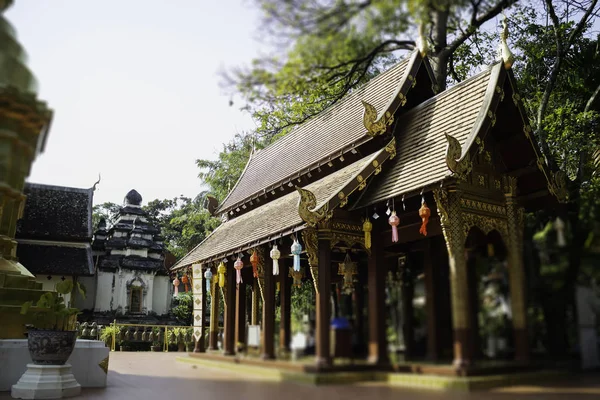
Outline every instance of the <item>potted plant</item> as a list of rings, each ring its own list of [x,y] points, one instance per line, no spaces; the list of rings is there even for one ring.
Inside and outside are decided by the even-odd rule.
[[[155,352],[159,352],[163,350],[163,344],[161,340],[160,329],[161,328],[155,327],[154,326],[152,333],[151,332],[152,342],[151,351]]]
[[[119,334],[120,330],[117,326],[110,325],[103,328],[103,329],[100,336],[100,340],[104,341],[107,347],[111,348],[112,350],[112,345],[113,337],[113,335],[118,343],[119,338]],[[116,347],[116,342],[115,345]]]
[[[65,303],[64,295],[72,293],[74,286],[73,281],[65,280],[56,284],[54,292],[46,292],[41,295],[35,306],[32,301],[27,302],[22,305],[21,314],[33,312],[35,324],[28,331],[28,348],[34,364],[53,365],[64,365],[73,351],[76,341],[77,332],[75,328],[77,315],[81,311]],[[77,282],[77,288],[83,298],[85,298],[85,288]]]

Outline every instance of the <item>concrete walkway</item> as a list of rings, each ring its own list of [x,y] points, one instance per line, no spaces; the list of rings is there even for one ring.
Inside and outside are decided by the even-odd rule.
[[[197,366],[179,362],[174,359],[184,353],[125,353],[115,352],[110,355],[108,387],[104,389],[83,389],[81,399],[141,400],[187,399],[252,400],[276,399],[293,400],[351,400],[360,399],[395,400],[399,399],[422,400],[437,399],[512,400],[524,399],[529,400],[546,399],[550,400],[567,399],[571,400],[600,399],[600,373],[581,375],[571,379],[537,386],[521,386],[468,394],[415,391],[390,387],[378,383],[338,386],[313,386],[291,383],[277,383],[254,378],[242,377],[220,370],[203,369]],[[10,399],[9,393],[0,393],[0,399]]]

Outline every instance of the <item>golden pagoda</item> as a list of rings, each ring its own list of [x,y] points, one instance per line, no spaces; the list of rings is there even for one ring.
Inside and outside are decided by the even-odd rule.
[[[43,150],[53,112],[44,103],[37,99],[37,86],[35,78],[26,65],[26,53],[18,42],[14,28],[4,17],[4,11],[12,4],[12,0],[0,0],[0,339],[11,338],[22,338],[25,329],[24,325],[29,317],[20,315],[20,305],[27,300],[38,300],[42,284],[36,283],[35,278],[18,260],[16,256],[17,243],[15,237],[17,222],[22,214],[26,197],[23,193],[25,179],[29,174],[31,165],[36,155]]]

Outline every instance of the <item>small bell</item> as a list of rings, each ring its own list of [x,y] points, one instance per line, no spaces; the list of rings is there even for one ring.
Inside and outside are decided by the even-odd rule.
[[[226,287],[225,286],[225,279],[226,267],[224,263],[222,261],[217,268],[218,278],[218,283],[220,288]]]
[[[250,262],[252,266],[253,271],[253,275],[256,279],[258,276],[258,268],[259,258],[256,250],[254,250],[250,258]]]
[[[244,265],[240,257],[238,256],[237,260],[234,263],[234,267],[236,271],[236,282],[238,285],[243,282],[242,279],[241,270],[243,269],[243,265]]]
[[[367,217],[364,221],[363,225],[364,237],[364,244],[366,249],[370,249],[371,247],[371,234],[373,227],[373,225]]]
[[[294,239],[294,241],[291,247],[291,252],[293,255],[293,268],[295,272],[300,271],[300,255],[302,251],[302,247],[300,243],[299,243],[297,239]]]
[[[422,224],[419,233],[423,235],[423,236],[427,236],[427,225],[429,221],[429,219],[431,215],[431,211],[428,207],[426,203],[423,198],[421,207],[419,210],[419,216],[420,216],[422,220]]]
[[[566,246],[566,240],[564,230],[565,232],[565,224],[560,217],[557,217],[554,223],[554,229],[556,230],[557,234],[557,246],[562,248]]]
[[[392,228],[392,242],[396,243],[399,239],[397,226],[399,225],[400,221],[399,217],[397,216],[395,211],[392,211],[391,215],[388,220],[388,221]]]
[[[273,262],[273,275],[278,277],[279,273],[279,265],[278,261],[281,255],[280,251],[278,250],[277,245],[273,245],[273,247],[271,251],[270,252],[270,257],[272,258]]]
[[[212,272],[210,268],[207,268],[205,272],[204,271],[204,276],[206,283],[206,291],[209,295],[211,291],[211,284],[213,276]]]

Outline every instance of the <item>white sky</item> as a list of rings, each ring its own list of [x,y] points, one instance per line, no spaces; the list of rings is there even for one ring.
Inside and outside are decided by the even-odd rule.
[[[218,73],[222,68],[248,64],[261,47],[257,39],[259,15],[247,0],[17,0],[4,16],[15,26],[19,40],[29,54],[29,66],[38,79],[41,99],[47,102],[55,114],[45,152],[35,160],[28,182],[90,188],[101,172],[102,180],[94,196],[95,204],[109,201],[120,203],[129,189],[136,188],[146,202],[158,198],[171,198],[179,195],[194,196],[201,191],[195,159],[215,158],[223,144],[237,132],[254,128],[250,115],[240,112],[240,101],[229,107],[229,98],[221,87]]]

